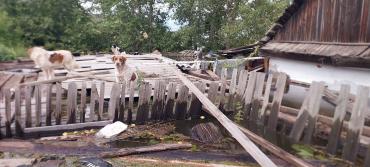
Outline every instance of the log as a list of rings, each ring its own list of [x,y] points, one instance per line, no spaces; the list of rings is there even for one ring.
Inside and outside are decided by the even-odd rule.
[[[159,145],[148,146],[132,148],[127,148],[119,149],[119,150],[115,152],[109,151],[111,152],[103,152],[99,154],[99,157],[104,158],[112,158],[121,156],[125,156],[134,154],[138,154],[152,152],[156,152],[169,150],[186,149],[190,148],[193,146],[190,144],[157,144]]]
[[[257,147],[239,128],[228,118],[219,110],[217,106],[216,106],[197,88],[190,80],[183,76],[181,72],[176,69],[172,70],[179,78],[198,98],[211,115],[215,117],[226,129],[242,146],[261,166],[266,167],[275,167],[276,165]]]

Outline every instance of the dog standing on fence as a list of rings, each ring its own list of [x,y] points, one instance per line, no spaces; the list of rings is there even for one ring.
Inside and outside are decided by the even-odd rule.
[[[54,69],[56,68],[63,67],[69,71],[79,68],[79,66],[76,62],[71,52],[66,50],[48,51],[41,47],[33,47],[29,49],[28,48],[27,52],[30,58],[34,61],[36,69],[37,68],[41,68],[44,73],[47,80],[54,78]]]
[[[112,60],[115,65],[115,72],[116,82],[121,83],[125,82],[128,83],[128,82],[137,80],[137,74],[134,69],[128,66],[126,60],[127,62],[127,58],[123,55],[113,55]]]

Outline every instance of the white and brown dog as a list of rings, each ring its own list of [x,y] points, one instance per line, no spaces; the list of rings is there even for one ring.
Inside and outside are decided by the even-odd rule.
[[[71,71],[77,68],[79,68],[79,66],[76,62],[71,52],[66,50],[48,51],[41,47],[33,47],[29,49],[28,48],[27,52],[30,58],[34,61],[36,69],[37,68],[41,68],[43,71],[47,80],[54,78],[54,69],[56,68],[63,67],[69,71]]]
[[[137,74],[134,69],[128,66],[126,60],[127,62],[127,58],[123,55],[113,55],[112,60],[115,65],[115,70],[116,82],[121,83],[125,82],[128,83],[131,81],[134,81],[138,79]]]

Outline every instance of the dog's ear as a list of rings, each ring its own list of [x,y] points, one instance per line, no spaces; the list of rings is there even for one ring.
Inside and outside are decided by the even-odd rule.
[[[124,63],[128,60],[127,59],[126,57],[122,57],[122,63]]]
[[[114,63],[116,59],[116,55],[112,56],[112,60]]]

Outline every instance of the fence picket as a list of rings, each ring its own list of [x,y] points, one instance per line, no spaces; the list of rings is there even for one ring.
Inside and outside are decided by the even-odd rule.
[[[51,97],[52,93],[52,86],[51,84],[47,84],[45,85],[46,93],[46,115],[45,120],[46,126],[51,126],[51,122],[52,106],[52,101]]]
[[[21,137],[23,135],[23,131],[21,115],[21,104],[20,87],[16,87],[15,90],[15,134],[17,137]]]
[[[189,89],[184,85],[181,85],[179,91],[176,101],[175,108],[175,119],[178,120],[184,120],[186,116],[187,108],[187,102]]]
[[[125,114],[125,103],[126,97],[125,99],[126,93],[126,82],[123,82],[121,85],[121,93],[120,97],[121,96],[118,107],[118,121],[124,122]]]
[[[132,81],[131,80],[129,87],[130,85],[129,96],[129,103],[128,108],[127,123],[130,123],[128,124],[132,123],[133,116],[132,112],[133,114],[134,106],[134,96],[136,85],[136,80]]]
[[[40,85],[36,85],[35,88],[35,97],[36,103],[35,120],[35,125],[36,127],[40,127],[41,125],[41,108],[42,102],[41,104],[42,92],[41,94],[42,90],[42,86]]]
[[[90,111],[89,118],[90,122],[92,122],[96,120],[95,112],[96,104],[96,100],[98,95],[97,90],[96,84],[93,81],[91,84],[91,89],[90,104]]]
[[[32,109],[31,105],[32,95],[32,90],[31,86],[25,86],[25,107],[26,111],[25,120],[25,127],[28,128],[26,127],[31,127],[32,125]]]
[[[6,120],[5,121],[6,133],[6,137],[12,137],[11,126],[11,100],[12,102],[11,97],[11,93],[9,89],[5,89],[7,90],[4,90],[5,100],[5,116]]]
[[[67,108],[67,124],[71,124],[76,123],[76,118],[77,100],[77,86],[75,82],[72,82],[68,84],[68,96],[67,103],[68,101]]]
[[[55,113],[55,117],[56,125],[60,125],[61,123],[62,118],[61,120],[62,112],[61,114],[62,110],[61,112],[62,105],[61,107],[62,103],[61,105],[62,99],[62,91],[63,93],[62,87],[60,83],[56,83],[56,102]]]
[[[268,129],[272,131],[275,131],[277,124],[278,118],[278,114],[280,110],[280,108],[284,93],[286,84],[287,76],[287,75],[282,73],[278,75],[278,77],[276,85],[276,90],[274,94],[274,98],[273,98],[271,111],[269,115],[268,125]]]
[[[175,102],[176,89],[177,85],[176,83],[169,83],[167,90],[168,90],[167,93],[164,111],[165,119],[166,120],[172,119],[174,114],[173,113],[174,106]]]
[[[98,118],[98,121],[101,121],[102,119],[104,108],[104,103],[105,87],[105,82],[101,82],[100,85],[99,100]]]
[[[108,111],[109,117],[110,120],[117,121],[118,119],[118,115],[117,108],[119,100],[119,97],[121,92],[120,88],[121,89],[119,84],[115,83],[116,84],[113,84],[110,96]]]
[[[80,123],[84,123],[85,121],[86,105],[86,84],[84,81],[81,86],[81,97],[80,106],[79,113]]]

